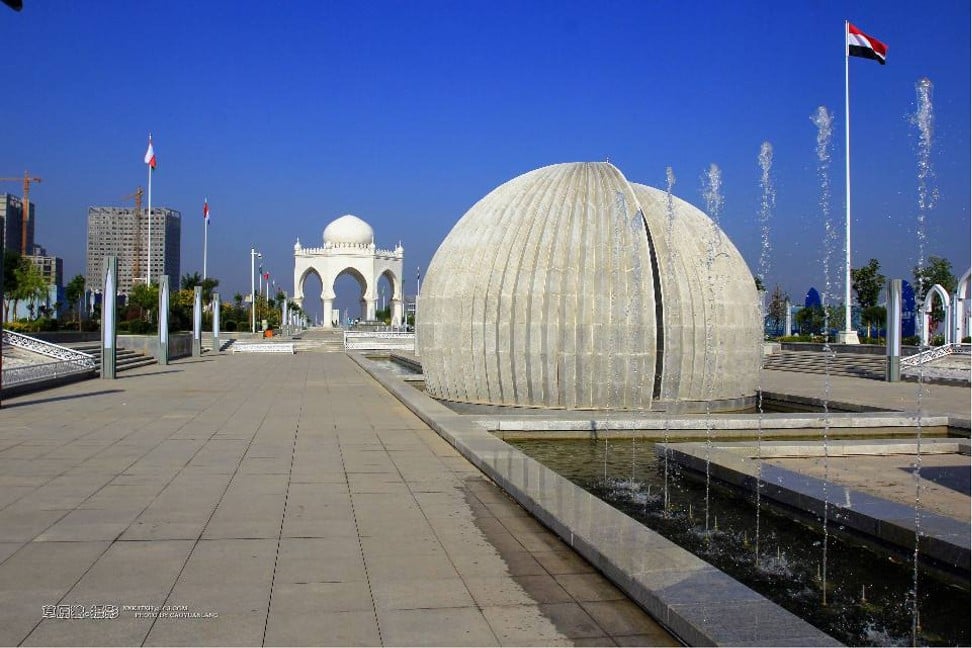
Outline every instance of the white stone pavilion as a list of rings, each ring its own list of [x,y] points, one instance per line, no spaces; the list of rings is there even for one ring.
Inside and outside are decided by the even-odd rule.
[[[386,277],[391,287],[391,312],[392,322],[402,322],[404,310],[403,287],[402,283],[404,250],[400,242],[392,251],[376,248],[374,241],[374,231],[368,223],[354,215],[344,215],[327,225],[323,232],[323,248],[303,248],[298,238],[294,246],[294,301],[302,308],[305,300],[304,286],[308,277],[313,274],[317,275],[322,285],[321,301],[324,327],[335,327],[340,321],[340,314],[333,308],[335,296],[334,284],[341,275],[348,275],[354,278],[361,288],[361,312],[365,320],[375,320],[378,298],[378,284],[381,277]]]

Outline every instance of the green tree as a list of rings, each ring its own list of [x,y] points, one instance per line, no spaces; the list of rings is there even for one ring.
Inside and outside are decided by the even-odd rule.
[[[194,305],[194,292],[191,288],[177,291],[170,295],[170,330],[191,330],[192,326],[192,316]]]
[[[761,291],[765,290],[765,287],[762,280],[759,276],[755,275],[754,276],[754,281],[757,291]]]
[[[210,278],[203,279],[198,283],[202,288],[202,297],[204,303],[209,303],[212,298],[212,294],[219,285],[219,279],[208,277]]]
[[[773,323],[774,328],[779,329],[785,325],[788,296],[778,283],[774,289],[767,307],[767,314],[769,321]],[[789,331],[784,331],[782,335],[789,335]]]
[[[884,275],[879,272],[880,264],[876,259],[871,258],[866,266],[851,270],[852,288],[856,293],[858,302],[862,310],[862,321],[867,327],[867,337],[871,337],[871,326],[874,321],[865,314],[869,312],[874,315],[874,311],[869,310],[875,308],[886,279]]]
[[[143,283],[139,283],[134,285],[131,292],[128,296],[128,303],[133,306],[139,308],[139,317],[146,321],[151,321],[151,315],[157,308],[159,301],[159,289],[158,285],[147,285]]]
[[[187,273],[183,275],[180,281],[180,290],[191,290],[196,286],[202,284],[202,278],[199,272],[195,272],[193,273]]]
[[[927,263],[922,267],[916,266],[913,270],[915,282],[915,296],[919,304],[924,300],[927,293],[935,284],[941,285],[947,293],[952,294],[957,288],[957,279],[952,271],[952,265],[950,261],[942,257],[930,256]],[[930,332],[936,330],[938,326],[945,318],[944,306],[937,300],[931,312]]]
[[[3,321],[8,321],[12,302],[12,293],[17,289],[17,278],[15,271],[20,263],[20,254],[15,251],[3,249],[3,266],[2,270],[3,286]]]
[[[84,298],[85,288],[85,279],[83,275],[79,274],[72,278],[66,287],[66,295],[69,305],[69,312],[73,313],[79,323],[79,331],[80,329],[80,301]]]
[[[798,327],[799,332],[804,335],[820,333],[824,326],[824,310],[822,306],[816,305],[812,306],[807,306],[799,310],[795,316],[795,321]]]
[[[38,267],[28,259],[22,257],[17,267],[12,273],[15,279],[16,287],[9,292],[15,311],[18,301],[30,301],[31,320],[32,320],[37,301],[44,299],[48,295],[49,285]]]
[[[862,321],[867,327],[867,337],[871,337],[871,326],[879,327],[886,322],[887,316],[886,307],[875,305],[862,309],[861,314]]]
[[[885,276],[879,272],[880,264],[876,259],[871,258],[866,266],[851,270],[852,288],[856,293],[859,305],[865,309],[876,305],[885,283]]]

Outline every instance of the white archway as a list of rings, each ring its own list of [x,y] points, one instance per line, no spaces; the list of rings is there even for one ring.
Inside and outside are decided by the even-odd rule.
[[[972,284],[970,284],[970,276],[972,276],[972,269],[969,269],[958,282],[955,294],[953,300],[953,311],[955,319],[955,337],[953,341],[959,343],[970,334],[970,311],[972,311]]]
[[[939,284],[935,284],[927,292],[920,308],[920,316],[921,332],[920,337],[922,346],[928,346],[929,326],[929,317],[933,308],[934,296],[938,295],[945,311],[945,344],[951,343],[952,332],[952,312],[951,303],[947,291]]]
[[[402,279],[404,250],[400,242],[393,251],[375,248],[373,229],[362,220],[352,215],[345,215],[335,220],[326,227],[323,234],[323,248],[303,248],[298,239],[294,247],[294,301],[302,307],[305,299],[304,288],[305,279],[313,272],[321,278],[322,286],[321,298],[323,327],[331,328],[340,322],[340,315],[334,315],[334,285],[340,275],[351,275],[361,287],[361,312],[366,320],[374,320],[378,299],[377,288],[380,277],[386,277],[391,287],[391,300],[392,322],[396,324],[404,320],[404,297]]]

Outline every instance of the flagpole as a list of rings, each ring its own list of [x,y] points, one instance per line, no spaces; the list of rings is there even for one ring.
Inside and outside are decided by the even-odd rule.
[[[148,219],[147,264],[146,262],[147,270],[146,285],[151,287],[151,254],[152,232],[152,181],[153,169],[151,164],[148,164],[148,182],[147,199],[148,209],[147,213]],[[151,133],[149,139],[151,146]]]
[[[204,213],[204,246],[203,265],[203,273],[202,277],[205,281],[207,277],[207,260],[208,238],[208,213]],[[204,199],[204,212],[208,206],[208,199]]]
[[[845,27],[843,45],[845,64],[845,189],[845,293],[845,314],[844,329],[839,340],[844,343],[857,343],[856,330],[852,334],[851,321],[851,203],[850,146],[850,116],[849,93],[849,49],[848,45],[849,33],[849,21],[845,20]]]

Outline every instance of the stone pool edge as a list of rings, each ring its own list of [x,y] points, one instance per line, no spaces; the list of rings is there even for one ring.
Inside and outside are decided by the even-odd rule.
[[[468,416],[457,414],[355,352],[348,354],[351,359],[525,508],[600,571],[664,626],[689,645],[784,645],[823,646],[841,645],[838,641],[680,547],[593,496],[495,436]]]

